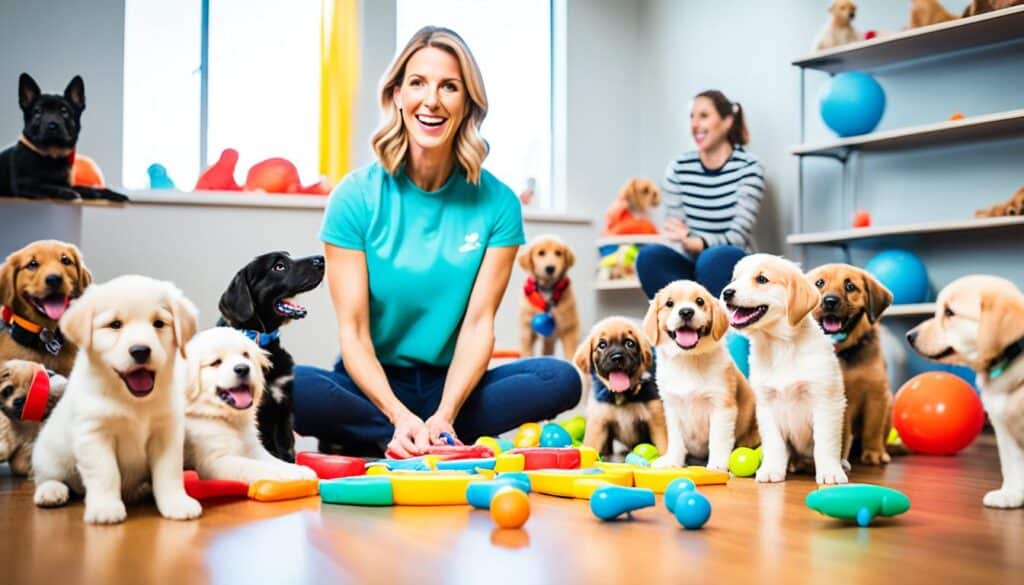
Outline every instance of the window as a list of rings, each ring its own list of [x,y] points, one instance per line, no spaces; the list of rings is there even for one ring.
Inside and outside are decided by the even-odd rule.
[[[396,52],[402,49],[410,37],[422,26],[435,25],[452,29],[466,41],[481,68],[489,102],[489,111],[481,131],[491,148],[483,166],[518,193],[523,192],[531,178],[535,185],[534,205],[541,208],[557,207],[557,202],[553,196],[551,172],[552,142],[551,73],[552,69],[551,0],[397,0],[396,35]]]

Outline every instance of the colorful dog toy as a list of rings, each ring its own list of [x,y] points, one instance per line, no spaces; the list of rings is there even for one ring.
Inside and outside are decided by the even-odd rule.
[[[527,494],[515,487],[505,486],[496,491],[490,503],[490,514],[495,523],[502,528],[517,529],[524,525],[530,515],[530,503]]]
[[[318,495],[318,488],[319,480],[300,480],[282,481],[260,480],[249,485],[248,498],[265,502],[304,498]]]
[[[841,519],[855,520],[859,526],[867,527],[875,516],[896,516],[910,509],[910,500],[904,493],[882,486],[863,484],[848,484],[818,489],[809,493],[804,501],[808,507],[822,514]]]
[[[700,529],[709,519],[712,511],[710,503],[706,497],[696,491],[689,491],[679,494],[673,508],[673,512],[678,522],[685,528],[689,530]]]
[[[649,489],[624,487],[611,485],[598,487],[593,493],[590,499],[590,507],[595,516],[605,521],[611,520],[625,513],[630,513],[636,510],[655,505],[655,493]]]
[[[686,478],[678,478],[671,481],[666,488],[664,495],[664,502],[666,507],[669,511],[674,513],[675,505],[682,493],[692,491],[696,491],[696,486],[692,481]]]
[[[183,474],[185,491],[188,495],[198,500],[207,500],[217,498],[247,498],[249,494],[249,485],[243,482],[224,480],[200,479],[198,473],[193,470],[186,470]]]
[[[311,468],[320,479],[333,479],[341,477],[364,475],[366,471],[366,461],[360,458],[325,454],[317,452],[299,452],[296,456],[296,464]]]

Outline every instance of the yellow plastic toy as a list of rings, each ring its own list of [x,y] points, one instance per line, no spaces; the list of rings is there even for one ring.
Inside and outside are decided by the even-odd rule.
[[[575,485],[578,480],[597,480],[616,485],[631,487],[633,482],[633,476],[631,472],[601,472],[569,470],[535,470],[526,472],[530,478],[532,491],[548,495],[571,498],[576,496]]]
[[[517,431],[512,442],[516,448],[522,448],[537,447],[539,444],[539,440],[541,432],[541,426],[537,423],[524,423]]]
[[[420,472],[416,473],[397,473],[389,474],[393,488],[393,499],[395,505],[418,505],[422,506],[467,504],[466,493],[468,485],[472,482],[485,480],[481,476],[462,473],[430,472]]]
[[[593,448],[585,446],[581,446],[577,448],[580,452],[580,468],[583,469],[594,467],[600,458],[597,450]]]
[[[507,453],[503,453],[496,457],[495,467],[494,469],[497,473],[521,471],[525,470],[525,458],[523,454]]]
[[[502,453],[502,449],[500,443],[497,439],[493,437],[484,436],[478,438],[474,444],[475,445],[482,445],[490,448],[493,452],[496,457]]]
[[[669,483],[676,478],[685,478],[690,480],[696,485],[703,485],[726,484],[730,476],[728,472],[714,471],[698,466],[691,466],[683,468],[661,468],[657,469],[647,468],[638,468],[633,472],[635,486],[650,489],[657,493],[664,493]]]
[[[606,485],[613,485],[606,479],[597,478],[593,479],[578,479],[574,481],[572,498],[589,500],[594,492],[600,487]]]

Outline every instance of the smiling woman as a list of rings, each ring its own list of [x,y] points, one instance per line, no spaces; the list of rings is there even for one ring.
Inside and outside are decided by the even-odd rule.
[[[460,36],[447,28],[425,27],[412,36],[385,74],[379,95],[385,121],[372,140],[378,162],[350,173],[332,194],[326,208],[320,236],[325,245],[326,273],[337,318],[342,359],[329,371],[301,365],[294,370],[295,430],[319,438],[321,451],[379,454],[386,448],[398,458],[420,454],[432,445],[445,444],[444,432],[471,441],[482,435],[496,435],[525,423],[550,418],[578,403],[581,389],[578,374],[569,363],[551,358],[529,359],[487,370],[494,342],[494,315],[506,288],[518,246],[524,243],[520,204],[513,191],[481,166],[489,150],[479,131],[489,107],[478,64]]]

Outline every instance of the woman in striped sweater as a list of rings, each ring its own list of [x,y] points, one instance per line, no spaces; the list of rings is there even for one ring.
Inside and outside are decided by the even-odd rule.
[[[680,279],[696,280],[717,296],[730,281],[735,262],[755,249],[752,232],[764,192],[763,170],[757,158],[742,148],[750,140],[740,103],[728,100],[720,91],[710,90],[698,94],[694,99],[690,117],[690,127],[697,149],[671,161],[667,167],[663,195],[667,217],[663,233],[675,246],[653,244],[642,247],[636,261],[637,273],[644,291],[650,299],[667,283]]]

